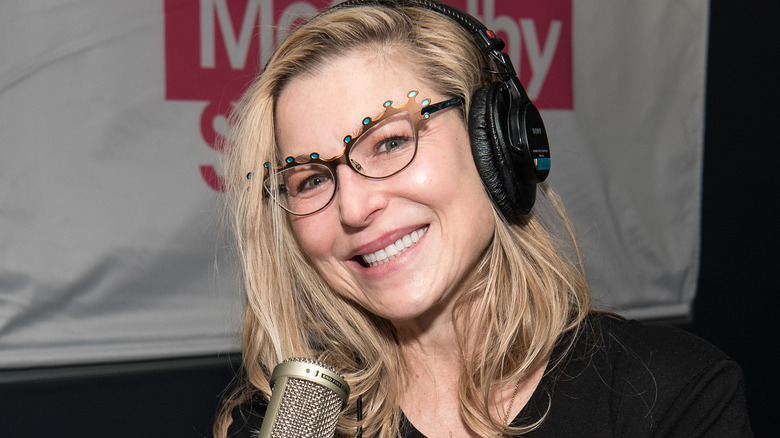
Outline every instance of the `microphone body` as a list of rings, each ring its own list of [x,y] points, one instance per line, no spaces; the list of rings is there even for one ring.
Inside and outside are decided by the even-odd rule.
[[[291,358],[274,367],[270,382],[272,393],[259,435],[260,438],[330,438],[334,436],[338,415],[348,402],[349,386],[340,374],[324,364],[306,358]]]

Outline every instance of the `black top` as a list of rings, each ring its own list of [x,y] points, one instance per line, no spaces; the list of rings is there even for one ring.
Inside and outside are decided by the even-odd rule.
[[[524,436],[533,438],[573,436],[582,437],[752,437],[745,401],[742,372],[738,365],[712,345],[691,334],[671,327],[649,326],[607,315],[591,315],[584,324],[573,347],[566,352],[566,337],[556,348],[543,378],[527,404],[511,424],[516,426],[532,423],[548,413],[540,427]],[[250,430],[258,431],[265,408],[264,400],[256,400],[253,404],[233,413],[234,423],[229,430],[229,437],[250,437]],[[402,437],[425,438],[405,419],[402,423]]]

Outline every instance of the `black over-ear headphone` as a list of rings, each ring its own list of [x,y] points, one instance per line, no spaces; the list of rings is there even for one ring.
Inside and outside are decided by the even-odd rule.
[[[389,7],[418,6],[443,14],[457,22],[471,34],[479,48],[489,59],[499,80],[476,91],[472,97],[468,120],[473,157],[478,171],[485,187],[495,204],[507,219],[515,219],[530,212],[536,197],[536,185],[546,179],[550,168],[550,155],[548,138],[540,113],[531,101],[519,80],[510,58],[502,51],[505,45],[503,40],[474,17],[455,7],[432,0],[348,0],[332,7],[331,10],[347,7],[367,5],[384,5]]]

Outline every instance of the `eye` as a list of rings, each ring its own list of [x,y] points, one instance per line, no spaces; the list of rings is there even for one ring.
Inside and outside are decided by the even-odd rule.
[[[389,176],[399,171],[409,164],[415,155],[416,144],[415,126],[408,112],[402,112],[394,115],[380,122],[361,134],[350,147],[348,154],[354,169],[364,176],[379,178]]]
[[[320,186],[329,182],[330,180],[329,175],[319,174],[310,176],[303,181],[301,183],[298,187],[298,193],[304,193],[308,191],[315,190]]]
[[[288,190],[288,196],[293,197],[306,197],[315,196],[322,192],[330,190],[333,183],[333,176],[328,168],[324,166],[315,164],[292,167],[284,171],[285,181],[285,185]]]
[[[379,142],[375,145],[375,149],[376,153],[391,153],[398,150],[401,150],[411,144],[413,140],[407,137],[398,136],[392,137]]]
[[[414,149],[415,133],[414,126],[406,113],[395,116],[383,122],[364,134],[360,141],[364,146],[355,146],[359,149],[362,149],[364,154],[378,158],[383,155],[399,153],[410,148]]]

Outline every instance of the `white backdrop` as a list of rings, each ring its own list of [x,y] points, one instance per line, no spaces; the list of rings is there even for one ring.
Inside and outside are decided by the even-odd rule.
[[[10,368],[225,353],[237,350],[241,301],[226,237],[220,233],[219,151],[211,146],[224,125],[223,114],[288,28],[325,3],[259,0],[13,0],[0,3],[0,368]],[[550,183],[564,198],[582,237],[594,294],[600,305],[637,317],[662,317],[686,315],[694,295],[698,268],[705,67],[708,5],[707,0],[460,0],[452,3],[480,17],[505,37],[522,79],[542,111],[551,138],[553,162]]]

